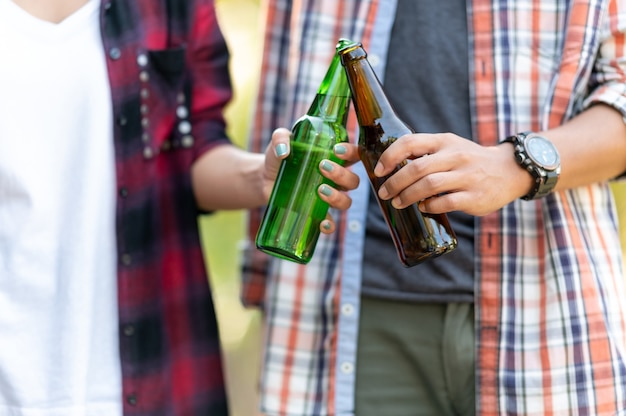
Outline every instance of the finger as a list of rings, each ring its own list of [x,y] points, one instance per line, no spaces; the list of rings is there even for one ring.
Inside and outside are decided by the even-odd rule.
[[[454,182],[450,173],[435,173],[425,177],[407,187],[393,197],[392,204],[395,208],[400,209],[404,208],[414,203],[425,200],[434,196],[438,196],[455,191],[459,188],[452,185],[457,182]]]
[[[352,200],[347,194],[339,191],[333,188],[327,184],[323,184],[318,187],[318,194],[321,199],[326,202],[332,207],[341,210],[346,210],[350,208]]]
[[[272,134],[271,145],[274,150],[275,156],[280,159],[284,159],[289,154],[290,150],[290,141],[291,133],[288,129],[284,128],[277,128]]]
[[[359,184],[359,177],[349,169],[327,159],[325,159],[320,162],[319,167],[322,175],[331,180],[339,189],[346,190],[352,190],[357,188]]]
[[[502,208],[504,204],[508,203],[507,196],[502,196],[502,192],[463,191],[463,190],[436,195],[419,202],[419,208],[421,212],[434,214],[445,213],[456,211],[461,211],[474,216],[482,216],[490,214]]]
[[[359,159],[359,155],[358,146],[354,144],[348,143],[339,143],[334,146],[334,153],[338,158],[347,162],[343,166],[349,166],[360,160]]]
[[[391,144],[381,155],[375,167],[374,174],[379,177],[390,174],[396,167],[405,161],[415,159],[425,155],[434,153],[437,151],[435,139],[436,134],[425,134],[420,133],[416,134],[409,134],[401,137]]]
[[[444,191],[441,187],[443,182],[439,172],[446,172],[448,169],[438,157],[434,155],[427,155],[415,160],[410,161],[404,166],[396,172],[387,178],[380,188],[378,194],[381,199],[390,199],[406,193],[411,190],[411,195],[415,194],[422,199]]]
[[[329,234],[333,233],[336,229],[336,225],[330,214],[327,214],[326,219],[323,220],[320,224],[320,231],[325,234]]]
[[[419,202],[418,205],[420,211],[425,213],[438,214],[461,210],[466,211],[465,206],[465,201],[470,194],[463,192],[452,192],[445,194],[433,196]]]

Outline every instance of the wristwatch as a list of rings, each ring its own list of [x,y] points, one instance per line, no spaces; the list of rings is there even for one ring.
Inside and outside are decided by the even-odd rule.
[[[554,188],[558,180],[561,168],[560,163],[560,158],[557,150],[553,143],[546,138],[531,132],[523,132],[506,138],[503,142],[511,142],[514,146],[514,153],[517,163],[531,174],[534,180],[534,185],[531,191],[526,195],[521,198],[525,200],[531,200],[540,198],[550,193]]]

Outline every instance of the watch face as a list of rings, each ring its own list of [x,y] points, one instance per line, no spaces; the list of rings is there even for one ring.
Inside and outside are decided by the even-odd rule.
[[[553,170],[557,168],[559,164],[559,158],[558,153],[554,145],[548,140],[540,136],[532,136],[527,138],[524,144],[528,157],[547,170]]]

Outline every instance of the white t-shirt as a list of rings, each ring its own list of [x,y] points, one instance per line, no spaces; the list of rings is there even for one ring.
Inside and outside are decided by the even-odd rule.
[[[98,20],[99,1],[93,0],[58,25],[37,19],[9,0],[0,1],[0,416],[121,416],[121,374],[119,358],[116,279],[115,208],[115,180],[110,91]]]

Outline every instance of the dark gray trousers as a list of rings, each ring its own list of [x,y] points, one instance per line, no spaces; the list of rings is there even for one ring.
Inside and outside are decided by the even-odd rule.
[[[474,305],[469,303],[427,304],[393,301],[363,297],[362,301],[356,370],[356,416],[470,416],[475,414]]]

